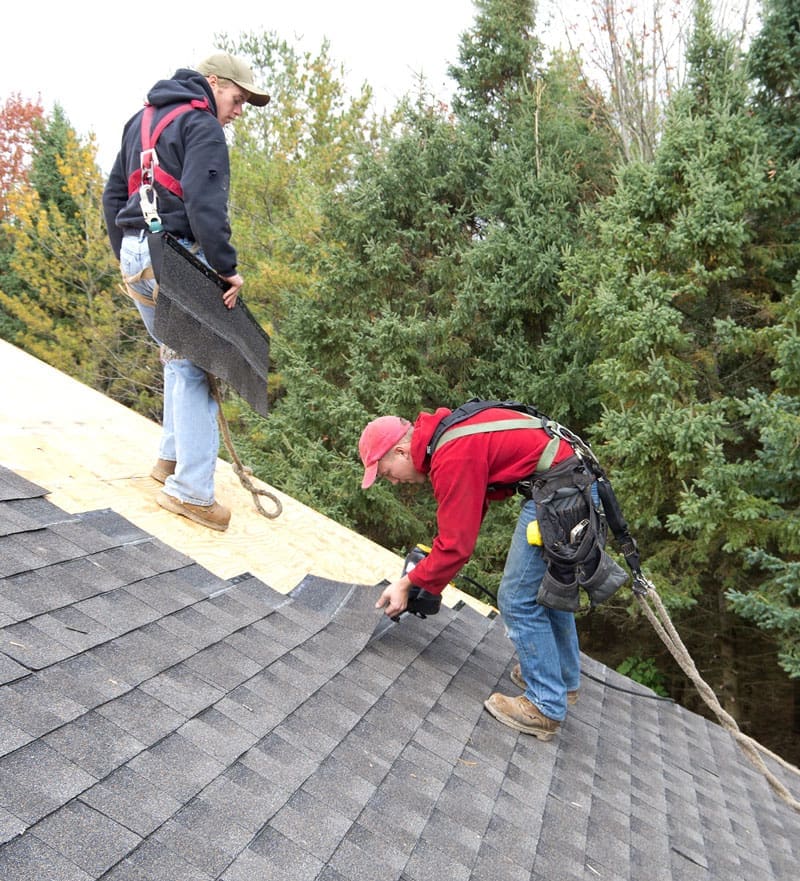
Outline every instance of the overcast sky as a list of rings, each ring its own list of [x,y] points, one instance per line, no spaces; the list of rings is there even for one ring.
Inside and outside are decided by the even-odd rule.
[[[116,154],[123,123],[139,108],[150,85],[181,67],[193,66],[215,50],[215,33],[237,38],[241,33],[272,31],[299,48],[316,54],[324,38],[329,39],[331,59],[344,65],[353,92],[366,80],[371,84],[382,107],[391,107],[401,95],[413,90],[416,74],[424,74],[434,92],[447,100],[453,87],[446,75],[447,64],[456,62],[459,36],[474,23],[473,0],[405,0],[401,3],[385,3],[380,0],[235,0],[189,0],[182,2],[111,3],[106,0],[73,0],[64,4],[47,0],[15,0],[4,5],[3,20],[4,47],[0,53],[0,102],[18,91],[24,99],[41,99],[47,111],[58,101],[76,131],[83,136],[96,133],[99,165],[107,172]]]
[[[324,38],[329,40],[331,60],[344,66],[349,89],[354,95],[365,80],[372,86],[379,109],[393,107],[401,96],[413,91],[419,74],[424,74],[430,90],[445,101],[451,99],[453,84],[446,75],[448,64],[457,63],[459,37],[474,24],[475,10],[472,0],[410,0],[388,3],[377,0],[250,0],[195,0],[115,3],[108,0],[72,0],[61,4],[48,0],[10,0],[4,3],[0,60],[0,103],[16,92],[29,101],[40,98],[48,112],[57,101],[80,136],[96,134],[99,166],[107,173],[116,154],[123,124],[142,104],[146,93],[155,81],[171,75],[178,67],[192,67],[215,50],[215,34],[225,34],[234,39],[246,33],[272,31],[299,49],[316,55]],[[537,35],[550,46],[563,41],[569,17],[572,27],[591,12],[591,0],[537,0]],[[664,10],[680,5],[678,0],[634,0],[630,8],[644,11],[654,1]],[[715,0],[715,6],[734,10],[747,0]],[[572,28],[570,40],[574,47],[582,43]],[[266,112],[281,112],[273,104]]]

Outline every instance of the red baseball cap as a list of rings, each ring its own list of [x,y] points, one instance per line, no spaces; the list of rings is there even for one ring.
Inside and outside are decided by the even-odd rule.
[[[379,460],[391,450],[392,446],[403,438],[412,425],[408,420],[395,416],[382,416],[368,423],[361,435],[359,442],[359,454],[365,467],[365,471],[361,486],[363,490],[369,487],[376,481]]]

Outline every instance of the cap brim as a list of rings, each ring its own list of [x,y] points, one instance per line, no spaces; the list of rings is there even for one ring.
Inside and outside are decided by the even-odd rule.
[[[361,487],[363,489],[369,488],[375,481],[377,477],[378,466],[378,462],[375,463],[365,468],[364,476],[362,480]]]
[[[239,81],[233,80],[239,87],[248,93],[248,97],[245,102],[257,106],[265,106],[271,101],[271,96],[266,92],[259,90],[255,90],[253,84],[249,84]]]
[[[232,82],[249,94],[245,102],[257,106],[265,106],[271,101],[271,96],[267,93],[263,91],[255,89],[253,84],[248,83],[233,79]]]
[[[249,91],[249,96],[246,102],[256,106],[262,107],[267,105],[271,101],[271,96],[265,93],[257,94]]]

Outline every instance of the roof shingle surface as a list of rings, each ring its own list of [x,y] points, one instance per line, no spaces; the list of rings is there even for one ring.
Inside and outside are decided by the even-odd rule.
[[[436,617],[390,624],[373,607],[381,586],[345,584],[309,575],[287,597],[248,574],[224,581],[109,510],[70,516],[47,502],[47,491],[0,467],[0,880],[7,881],[569,881],[588,878],[615,881],[797,881],[800,856],[800,820],[772,792],[725,731],[583,656],[581,697],[553,742],[543,743],[503,727],[483,710],[482,701],[493,690],[515,693],[507,675],[515,659],[501,622],[466,607],[442,610]]]

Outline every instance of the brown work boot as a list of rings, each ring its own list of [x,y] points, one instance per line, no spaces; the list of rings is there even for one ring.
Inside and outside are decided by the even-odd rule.
[[[161,484],[164,484],[167,478],[175,473],[176,463],[177,462],[159,458],[151,471],[150,476]]]
[[[225,531],[228,527],[230,519],[230,511],[222,505],[216,502],[208,506],[197,505],[182,501],[169,495],[161,490],[156,497],[156,501],[162,508],[185,517],[199,524],[218,531]]]
[[[516,664],[510,673],[510,677],[513,683],[524,691],[527,690],[527,686],[523,677],[522,677],[520,664]],[[567,691],[567,703],[570,705],[574,705],[577,703],[579,695],[579,690]]]
[[[536,706],[523,695],[513,698],[508,697],[498,693],[493,693],[484,703],[485,708],[499,721],[514,729],[533,736],[543,741],[551,740],[560,727],[560,722],[544,716]]]

